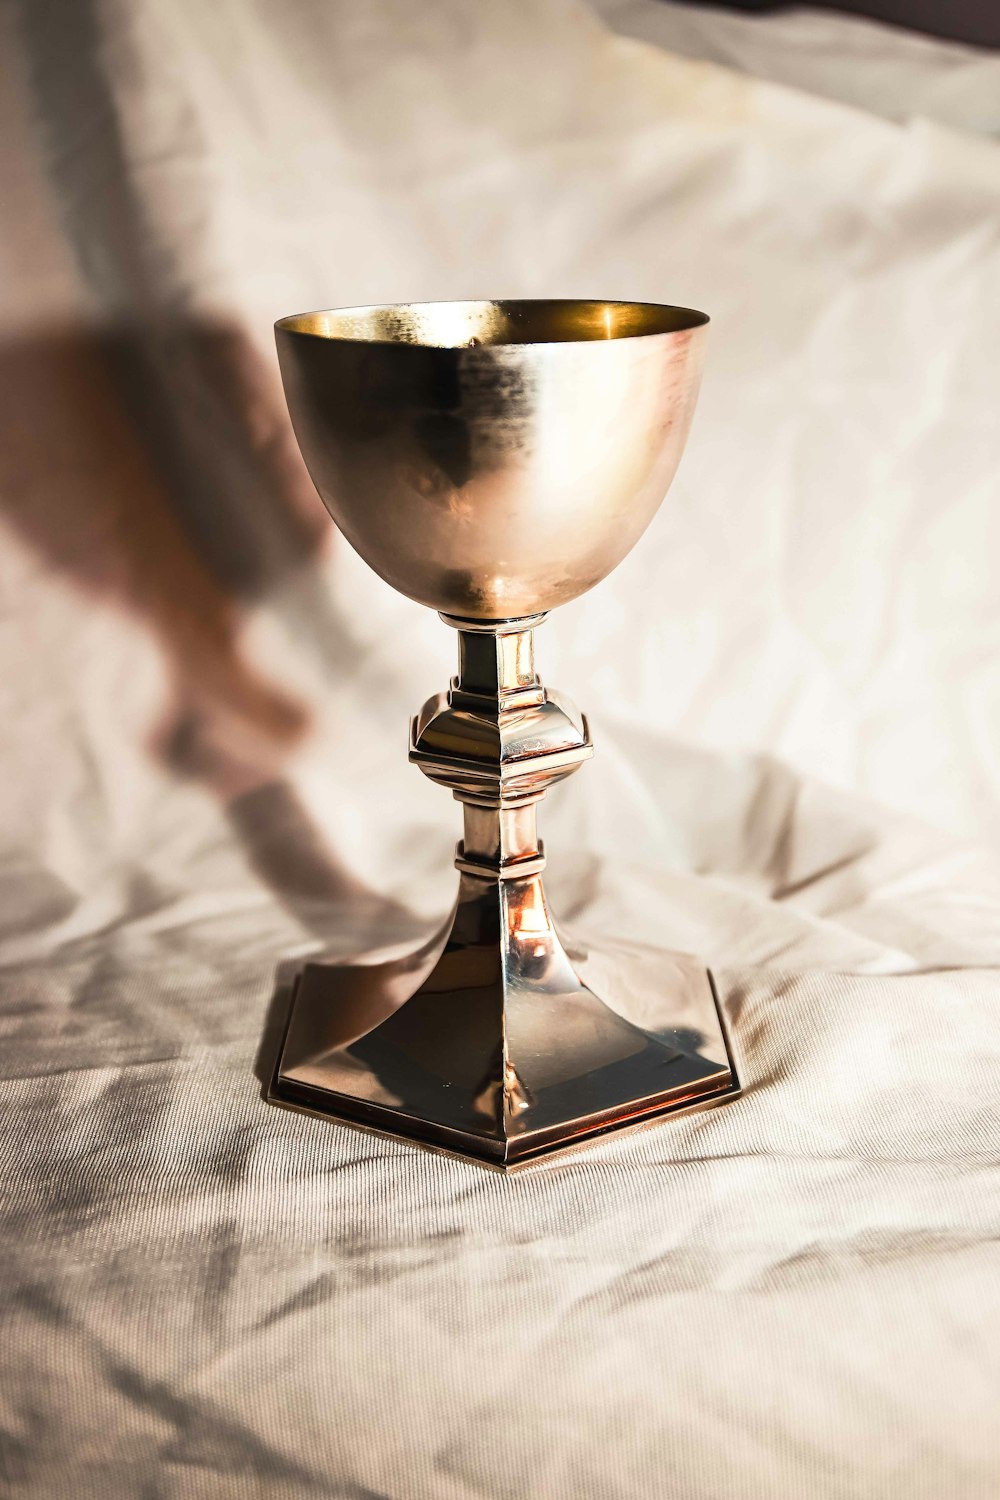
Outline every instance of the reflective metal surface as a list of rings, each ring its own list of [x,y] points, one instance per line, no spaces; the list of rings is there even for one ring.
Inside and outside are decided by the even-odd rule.
[[[593,754],[586,720],[569,702],[545,689],[534,668],[533,632],[549,608],[586,590],[625,555],[660,503],[679,459],[696,395],[704,314],[646,304],[548,302],[430,304],[301,315],[276,326],[281,367],[297,435],[326,506],[367,561],[401,591],[437,608],[457,632],[460,665],[448,691],[432,697],[411,723],[410,759],[463,803],[465,828],[455,861],[460,873],[458,903],[446,929],[410,957],[384,965],[307,965],[299,982],[269,1096],[272,1101],[384,1131],[507,1170],[619,1127],[729,1099],[740,1089],[710,977],[696,960],[673,953],[569,953],[552,925],[541,878],[546,859],[534,825],[539,798]]]
[[[550,609],[590,589],[626,555],[649,523],[668,489],[682,452],[697,395],[707,318],[694,310],[645,304],[561,301],[438,303],[311,313],[283,319],[275,327],[279,360],[293,427],[313,480],[339,528],[370,566],[399,591],[440,611],[473,619],[504,619]]]
[[[275,1088],[280,1101],[408,1138],[506,1171],[620,1126],[637,1124],[659,1115],[723,1101],[738,1089],[708,976],[696,961],[676,955],[604,955],[603,974],[612,979],[621,1009],[610,1009],[583,981],[593,960],[570,961],[551,924],[540,876],[493,879],[464,873],[453,920],[435,944],[410,960],[372,967],[308,965],[299,983]]]
[[[548,787],[572,773],[593,751],[585,718],[568,700],[545,689],[534,672],[533,623],[541,622],[543,615],[486,626],[443,616],[459,633],[459,671],[447,693],[431,697],[411,723],[410,759],[433,780],[451,788],[462,802],[507,807],[539,798]]]

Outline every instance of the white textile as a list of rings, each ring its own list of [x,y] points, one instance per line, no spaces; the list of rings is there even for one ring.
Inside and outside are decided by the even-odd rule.
[[[1000,1486],[1000,995],[1000,609],[995,356],[1000,343],[1000,144],[923,121],[899,124],[616,36],[573,0],[323,3],[319,0],[17,0],[2,12],[0,307],[1,967],[0,1488],[14,1498],[401,1497],[994,1500]],[[333,304],[478,295],[582,295],[680,301],[713,315],[708,371],[688,454],[667,504],[626,564],[538,632],[541,672],[591,714],[599,755],[543,808],[553,908],[573,929],[703,953],[715,966],[748,1093],[727,1108],[617,1139],[510,1180],[262,1104],[289,975],[304,956],[410,943],[449,906],[455,806],[405,764],[405,719],[451,672],[452,633],[381,584],[333,533],[296,457],[276,380],[269,325],[280,314]]]

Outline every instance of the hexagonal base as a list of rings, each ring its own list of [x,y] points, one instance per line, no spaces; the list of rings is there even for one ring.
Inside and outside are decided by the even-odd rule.
[[[530,950],[511,949],[509,915],[543,908],[539,881],[496,883],[463,877],[463,895],[447,939],[402,960],[376,966],[307,964],[296,987],[286,1036],[270,1090],[271,1101],[406,1139],[506,1171],[617,1129],[727,1100],[740,1091],[710,975],[696,961],[678,954],[641,952],[571,962],[543,920],[529,940]],[[591,976],[620,999],[617,1010],[605,1005],[581,978]]]

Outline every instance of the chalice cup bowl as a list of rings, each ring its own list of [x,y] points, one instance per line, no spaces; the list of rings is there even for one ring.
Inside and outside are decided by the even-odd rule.
[[[536,834],[536,805],[550,787],[576,771],[593,753],[587,721],[566,699],[542,686],[533,662],[533,632],[549,610],[591,589],[625,557],[659,508],[679,462],[696,400],[707,317],[688,308],[638,303],[551,300],[425,303],[314,312],[284,318],[275,325],[279,362],[295,433],[314,483],[343,535],[378,574],[401,593],[437,611],[458,636],[458,675],[412,719],[409,758],[463,804],[464,836],[457,846],[458,902],[444,930],[412,954],[390,962],[309,963],[299,977],[269,1093],[271,1101],[375,1130],[507,1171],[623,1127],[731,1098],[740,1089],[711,977],[699,961],[676,952],[564,946],[550,916],[541,876],[546,857]]]

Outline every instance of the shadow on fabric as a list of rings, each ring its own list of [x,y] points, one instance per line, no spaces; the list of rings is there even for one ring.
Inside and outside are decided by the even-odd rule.
[[[370,926],[385,917],[396,928],[406,914],[382,901],[335,860],[284,775],[284,766],[311,726],[310,707],[253,666],[240,647],[246,608],[266,597],[292,575],[299,579],[334,532],[301,466],[286,420],[255,352],[236,328],[178,322],[167,339],[126,326],[107,331],[54,330],[0,345],[0,516],[53,569],[84,593],[133,617],[151,633],[166,669],[169,699],[149,739],[150,754],[178,776],[194,780],[217,797],[255,872],[308,930],[325,940],[339,911]],[[317,586],[314,625],[329,678],[352,670],[357,648],[326,590]],[[169,368],[168,397],[156,399]]]

